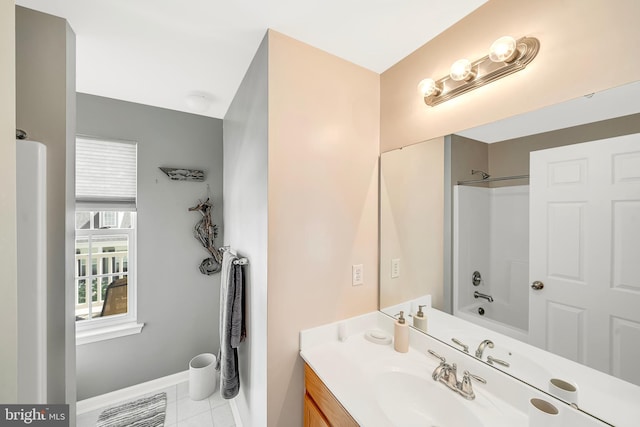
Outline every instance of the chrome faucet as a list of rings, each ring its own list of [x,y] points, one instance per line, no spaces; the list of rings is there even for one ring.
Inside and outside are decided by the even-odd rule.
[[[492,296],[475,291],[474,294],[474,298],[481,298],[485,299],[490,303],[494,301]]]
[[[508,362],[498,359],[494,358],[494,357],[490,355],[488,356],[487,357],[487,362],[492,365],[495,363],[496,364],[501,365],[505,367],[510,367],[510,365]]]
[[[434,370],[432,374],[432,376],[433,380],[437,381],[441,379],[444,375],[443,370],[448,369],[450,369],[450,365],[446,364],[446,359],[438,354],[431,350],[428,350],[429,353],[440,360],[441,362]]]
[[[457,366],[454,362],[452,365],[448,365],[441,371],[441,375],[439,380],[447,385],[451,390],[456,390],[458,386],[457,371]]]
[[[454,337],[450,340],[456,344],[462,347],[463,351],[468,354],[468,350],[469,346],[465,344],[456,338]]]
[[[475,356],[480,359],[482,359],[482,355],[485,349],[485,347],[494,348],[494,344],[491,340],[485,339],[479,345],[475,353]]]
[[[471,379],[473,379],[486,385],[486,380],[465,370],[462,381],[460,387],[460,394],[467,399],[471,400],[475,399],[475,394],[473,390]]]
[[[472,378],[478,381],[486,384],[486,380],[482,378],[465,371],[462,381],[458,381],[457,376],[457,366],[455,363],[451,364],[446,363],[446,359],[431,350],[427,350],[430,354],[440,359],[440,363],[434,370],[432,374],[433,379],[446,385],[448,388],[469,400],[475,399],[475,394],[472,387],[471,380]]]

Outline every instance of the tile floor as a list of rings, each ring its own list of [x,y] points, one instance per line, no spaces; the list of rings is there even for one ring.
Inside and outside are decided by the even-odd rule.
[[[229,402],[221,397],[218,390],[211,396],[207,399],[200,401],[193,401],[189,398],[188,391],[188,381],[183,383],[150,393],[143,395],[146,396],[161,392],[167,392],[167,406],[165,424],[166,427],[235,427],[235,423]],[[106,407],[77,416],[77,427],[95,427],[98,417]],[[134,400],[144,396],[140,396],[130,400]]]

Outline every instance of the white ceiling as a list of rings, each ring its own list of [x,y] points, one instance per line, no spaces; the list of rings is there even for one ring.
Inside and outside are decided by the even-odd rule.
[[[267,29],[273,29],[376,72],[381,73],[487,1],[484,0],[230,0],[17,0],[16,4],[67,19],[76,34],[77,50],[77,91],[102,96],[187,112],[186,96],[193,92],[204,92],[211,95],[213,103],[202,115],[223,118],[248,67]]]
[[[640,113],[640,82],[636,82],[578,98],[530,112],[508,118],[457,133],[456,134],[479,141],[487,143],[492,143],[590,123],[633,114]]]

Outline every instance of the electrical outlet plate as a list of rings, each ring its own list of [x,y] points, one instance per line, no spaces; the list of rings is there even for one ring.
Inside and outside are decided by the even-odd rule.
[[[363,267],[362,263],[357,265],[352,265],[352,285],[354,286],[363,285],[364,281],[363,274]]]

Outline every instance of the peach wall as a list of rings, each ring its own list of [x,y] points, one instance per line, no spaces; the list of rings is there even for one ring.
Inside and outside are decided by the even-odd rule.
[[[15,403],[17,399],[17,296],[16,221],[16,172],[15,155],[16,151],[15,134],[16,113],[15,108],[15,5],[13,1],[1,1],[0,6],[0,269],[2,276],[0,283],[0,326],[0,376],[0,403]]]
[[[297,350],[300,330],[376,310],[378,291],[377,255],[378,251],[378,217],[377,213],[379,133],[379,75],[276,32],[269,31],[269,141],[268,202],[268,305],[267,398],[269,426],[301,426],[304,387],[302,363]],[[352,264],[364,264],[364,286],[351,286],[351,268]]]
[[[401,149],[388,152],[381,156],[380,193],[380,308],[388,307],[421,297],[427,294],[431,295],[432,306],[439,309],[444,309],[443,292],[443,209],[433,209],[434,204],[441,207],[444,202],[444,138],[440,137]],[[395,278],[391,278],[391,264],[393,259],[400,259],[400,276]]]
[[[640,50],[640,26],[637,22],[640,12],[640,3],[636,0],[538,0],[534,1],[514,0],[491,0],[382,74],[381,79],[381,152],[472,127],[640,79],[640,64],[635,53]],[[427,107],[417,92],[417,83],[425,77],[439,78],[447,74],[450,64],[462,57],[474,60],[483,57],[493,41],[503,35],[538,37],[542,45],[539,54],[525,70],[434,107]]]

